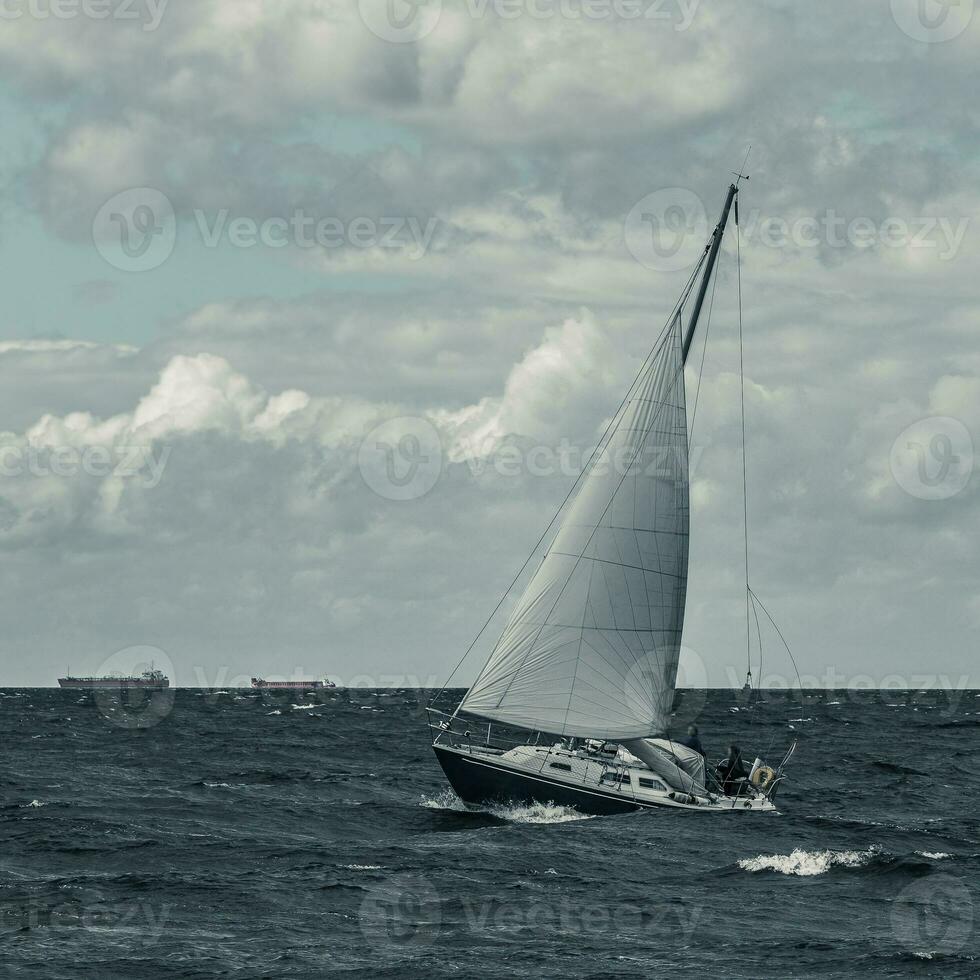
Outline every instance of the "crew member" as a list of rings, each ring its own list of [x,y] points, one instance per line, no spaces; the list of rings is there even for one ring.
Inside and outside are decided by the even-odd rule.
[[[679,737],[675,741],[679,744],[697,751],[703,757],[707,756],[698,735],[698,730],[696,725],[692,724],[688,726],[686,736]]]
[[[739,747],[734,744],[730,744],[728,757],[717,766],[717,777],[726,795],[733,795],[737,794],[742,784],[749,776],[743,765]]]

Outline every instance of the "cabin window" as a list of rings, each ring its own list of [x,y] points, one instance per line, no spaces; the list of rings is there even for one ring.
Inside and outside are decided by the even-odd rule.
[[[550,768],[564,771],[571,772],[571,765],[566,763],[556,762],[550,763]]]
[[[613,772],[606,772],[601,777],[600,782],[630,785],[630,778],[629,774],[624,774]]]
[[[639,777],[638,780],[639,786],[643,788],[652,789],[663,791],[668,790],[665,784],[659,780],[651,778]]]

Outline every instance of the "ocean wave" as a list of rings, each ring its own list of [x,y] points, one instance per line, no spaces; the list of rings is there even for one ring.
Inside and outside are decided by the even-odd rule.
[[[871,766],[891,774],[907,775],[926,776],[929,774],[921,770],[886,760],[872,760]]]
[[[835,867],[850,868],[859,868],[865,866],[879,856],[881,851],[877,844],[863,851],[806,851],[802,849],[795,849],[788,855],[763,855],[738,861],[738,867],[750,872],[771,871],[793,876],[814,876],[823,874]]]

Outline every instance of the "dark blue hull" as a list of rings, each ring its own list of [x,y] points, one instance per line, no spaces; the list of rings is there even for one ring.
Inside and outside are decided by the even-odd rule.
[[[507,767],[494,763],[492,758],[462,754],[434,744],[434,751],[453,789],[465,803],[473,805],[500,803],[551,803],[576,808],[579,812],[596,815],[620,814],[650,808],[606,792],[576,788],[542,777],[520,774]]]

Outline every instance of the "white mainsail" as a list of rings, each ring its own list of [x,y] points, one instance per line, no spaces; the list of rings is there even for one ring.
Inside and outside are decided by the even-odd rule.
[[[638,738],[666,731],[672,704],[686,600],[689,524],[688,445],[680,309],[634,385],[572,503],[555,538],[513,612],[488,661],[461,704],[459,710],[518,727],[564,735],[613,739]]]

